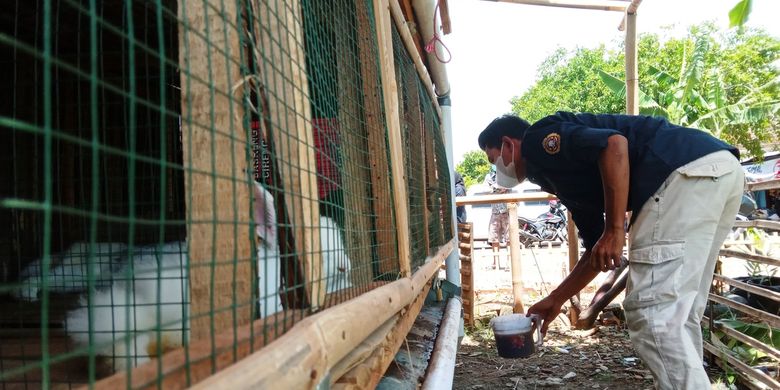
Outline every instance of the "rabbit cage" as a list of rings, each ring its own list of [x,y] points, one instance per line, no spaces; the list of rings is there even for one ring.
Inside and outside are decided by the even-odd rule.
[[[305,317],[402,277],[398,253],[408,251],[413,269],[453,236],[449,175],[436,102],[401,41],[397,27],[392,25],[398,109],[403,154],[391,160],[387,122],[381,70],[372,0],[190,2],[184,8],[174,0],[14,0],[0,11],[0,68],[5,92],[0,96],[0,307],[0,388],[78,387],[124,372],[120,386],[133,386],[132,369],[149,361],[156,370],[149,381],[160,384],[176,373],[186,385],[212,372],[269,343]],[[163,371],[160,355],[178,353],[179,365]],[[407,209],[410,226],[396,226],[397,205]],[[409,248],[399,248],[398,229],[409,229]],[[402,172],[400,182],[390,172]]]

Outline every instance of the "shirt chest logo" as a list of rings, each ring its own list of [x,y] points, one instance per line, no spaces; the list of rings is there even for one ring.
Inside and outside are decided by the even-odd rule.
[[[543,148],[547,153],[552,155],[557,154],[560,150],[560,135],[557,133],[551,133],[544,138],[543,143]]]

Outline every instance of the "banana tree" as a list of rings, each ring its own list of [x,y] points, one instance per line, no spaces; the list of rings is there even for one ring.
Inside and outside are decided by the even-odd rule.
[[[766,98],[768,89],[778,85],[778,76],[761,87],[751,89],[746,95],[729,97],[717,65],[709,65],[706,59],[712,42],[706,35],[700,34],[695,41],[689,61],[683,60],[678,78],[650,65],[648,69],[656,88],[653,96],[639,88],[639,104],[640,114],[666,117],[672,122],[684,126],[700,128],[720,137],[723,131],[738,126],[749,126],[776,118],[780,112],[780,100]],[[599,74],[602,80],[614,94],[625,96],[625,82],[611,74],[600,70]]]

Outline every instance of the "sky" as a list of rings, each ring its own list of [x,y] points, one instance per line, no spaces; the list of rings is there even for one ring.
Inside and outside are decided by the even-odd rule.
[[[453,55],[446,67],[451,90],[454,161],[458,165],[466,152],[479,149],[476,142],[479,133],[494,117],[510,112],[510,98],[520,95],[534,84],[539,64],[559,47],[570,49],[578,47],[596,47],[603,43],[609,47],[615,47],[624,40],[624,32],[617,30],[622,18],[622,13],[525,5],[478,0],[449,0],[452,33],[442,38]],[[674,36],[684,36],[688,26],[711,20],[724,29],[728,28],[728,12],[739,0],[644,0],[640,5],[637,18],[637,33],[655,33]],[[774,36],[780,37],[780,23],[776,20],[780,12],[780,0],[754,0],[753,9],[747,26],[762,27]]]

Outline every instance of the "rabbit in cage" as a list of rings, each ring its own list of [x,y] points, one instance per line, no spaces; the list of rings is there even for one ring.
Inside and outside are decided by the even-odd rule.
[[[95,282],[95,287],[105,287],[109,285],[110,276],[121,267],[121,260],[125,255],[126,244],[120,243],[96,243],[92,245],[87,242],[76,242],[63,252],[51,256],[52,268],[48,275],[48,291],[56,293],[83,292],[88,288],[88,264],[93,264],[93,278]],[[21,284],[13,293],[16,298],[28,301],[35,301],[39,299],[41,287],[42,259],[36,259],[27,266],[20,274]],[[92,256],[90,257],[90,249],[92,249]]]
[[[182,345],[183,334],[188,328],[183,319],[189,316],[188,281],[186,266],[187,262],[187,244],[183,242],[173,242],[158,246],[137,247],[124,263],[120,270],[113,273],[110,286],[93,291],[90,297],[86,292],[80,297],[79,307],[67,313],[64,328],[78,348],[86,348],[90,343],[90,331],[97,355],[106,356],[115,371],[140,364]],[[276,216],[271,195],[256,182],[253,195],[256,230],[260,243],[257,249],[260,315],[266,317],[283,310],[279,294],[279,273],[280,265],[278,245],[276,238]]]

